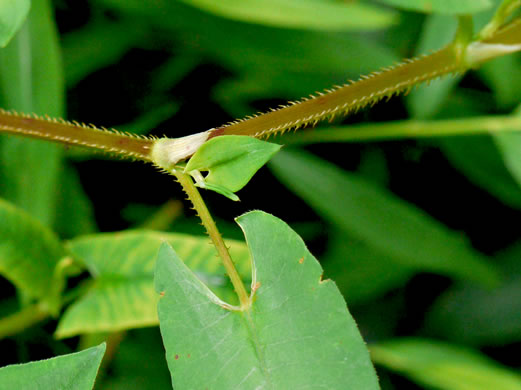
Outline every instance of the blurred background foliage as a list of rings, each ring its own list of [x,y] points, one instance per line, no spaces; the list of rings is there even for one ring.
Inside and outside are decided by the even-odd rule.
[[[305,239],[313,253],[321,260],[327,277],[335,280],[374,355],[383,389],[408,389],[521,388],[519,376],[521,336],[521,188],[520,135],[505,134],[364,143],[317,144],[281,153],[239,193],[242,202],[234,203],[212,192],[204,195],[226,238],[243,239],[232,218],[252,209],[262,209],[288,222]],[[426,14],[419,1],[250,0],[245,2],[197,0],[33,0],[27,21],[6,48],[0,49],[0,107],[65,118],[136,133],[176,137],[198,132],[356,78],[405,58],[429,52],[450,42],[457,24],[450,4]],[[0,138],[0,194],[56,231],[63,240],[85,234],[143,227],[199,235],[204,233],[187,205],[179,206],[184,197],[174,180],[141,163],[114,160],[49,143],[4,136]],[[494,60],[467,74],[439,80],[336,122],[340,126],[405,119],[446,119],[499,114],[519,115],[521,92],[521,56],[517,54]],[[157,327],[117,333],[116,349],[96,386],[101,389],[169,388],[169,377]],[[0,365],[29,361],[72,351],[112,336],[93,334],[61,340],[52,337],[57,321],[50,321],[1,342]],[[452,2],[473,13],[477,29],[488,21],[499,1]],[[22,297],[6,279],[0,279],[0,313],[10,313]],[[477,387],[462,387],[470,376]]]

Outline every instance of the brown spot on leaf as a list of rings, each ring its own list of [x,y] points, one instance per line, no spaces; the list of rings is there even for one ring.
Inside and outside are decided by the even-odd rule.
[[[165,291],[163,291],[158,294],[162,297],[165,295]]]
[[[187,358],[190,358],[192,356],[189,354],[187,354]]]
[[[298,264],[303,264],[304,260],[304,257],[300,258],[298,262],[300,263]]]
[[[176,354],[174,358],[176,359],[174,360],[178,360],[179,359],[179,355]]]

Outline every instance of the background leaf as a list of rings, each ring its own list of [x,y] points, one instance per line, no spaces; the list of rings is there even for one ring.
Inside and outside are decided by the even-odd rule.
[[[35,219],[22,210],[0,198],[0,273],[31,298],[42,298],[49,292],[55,267],[59,260],[65,255],[65,251],[55,234]]]
[[[517,151],[521,143],[521,138],[520,134],[516,132],[511,133],[495,134],[493,136],[494,141],[498,148],[503,158],[506,167],[518,184],[521,186],[521,160]],[[521,118],[521,107],[520,105],[513,114],[514,115]]]
[[[69,242],[68,247],[74,256],[84,263],[95,280],[86,294],[76,301],[67,309],[59,323],[56,333],[57,337],[68,337],[83,333],[108,332],[140,327],[157,325],[157,296],[154,291],[153,276],[157,252],[162,242],[169,242],[182,254],[188,266],[194,270],[198,276],[223,297],[230,298],[235,295],[225,275],[225,271],[207,237],[199,237],[173,233],[169,234],[148,231],[125,231],[127,232],[99,234],[77,238]],[[234,241],[228,241],[233,257],[241,274],[247,281],[249,277],[249,255],[244,244]]]
[[[21,26],[28,14],[31,4],[30,0],[4,0],[0,2],[0,47],[5,47],[12,37]]]
[[[49,0],[33,0],[27,20],[7,47],[0,50],[0,103],[2,108],[57,117],[62,117],[64,113],[64,87],[58,38]],[[26,210],[47,225],[52,225],[54,219],[56,206],[56,188],[59,178],[59,171],[62,160],[62,151],[61,147],[49,142],[30,140],[19,137],[2,137],[0,147],[2,182],[0,193],[6,198]]]
[[[161,340],[159,328],[142,329],[129,331],[118,349],[110,366],[110,375],[106,375],[96,381],[96,389],[105,390],[126,390],[131,389],[148,390],[171,389],[171,381],[170,376],[165,358],[165,352]],[[146,359],[135,359],[140,356],[146,356]]]
[[[158,308],[161,328],[173,385],[177,389],[208,387],[252,389],[257,388],[343,388],[378,389],[378,383],[365,346],[338,290],[332,281],[321,281],[322,269],[301,240],[285,223],[268,214],[257,211],[240,216],[237,221],[244,231],[253,258],[255,283],[259,283],[255,298],[250,309],[243,311],[228,310],[185,265],[168,245],[163,245],[159,253],[156,274],[156,289],[161,295]]]
[[[381,2],[393,6],[409,10],[428,13],[461,14],[469,14],[485,10],[493,6],[491,0],[378,0]]]
[[[517,208],[521,208],[521,190],[518,183],[506,167],[505,162],[505,158],[501,151],[497,148],[498,141],[490,136],[475,136],[471,137],[452,137],[439,141],[443,151],[450,161],[452,165],[463,172],[468,180],[472,181],[475,185],[484,189],[492,194],[509,206]],[[515,134],[512,138],[516,140]]]
[[[106,348],[104,343],[99,346],[87,349],[83,351],[40,361],[0,368],[0,389],[4,390],[17,389],[27,389],[42,390],[51,388],[65,390],[89,390],[93,388],[96,375]]]
[[[393,17],[390,11],[366,4],[352,3],[343,4],[332,1],[302,0],[249,0],[241,2],[230,0],[223,0],[219,2],[208,0],[181,0],[186,3],[223,17],[240,20],[245,22],[290,28],[336,30],[356,30],[375,29],[387,27],[392,23]]]
[[[395,260],[384,251],[379,251],[366,243],[352,238],[340,230],[334,230],[328,237],[328,246],[325,254],[320,257],[326,276],[332,278],[338,286],[349,305],[357,304],[368,301],[382,295],[392,289],[403,285],[414,275],[414,270],[409,267],[397,265]]]
[[[521,323],[518,316],[521,311],[521,264],[519,260],[521,253],[521,246],[519,242],[497,255],[497,261],[504,275],[504,281],[501,286],[491,291],[464,283],[453,286],[438,297],[427,315],[425,327],[429,333],[448,340],[469,345],[488,345],[499,346],[521,341]]]
[[[327,220],[350,236],[377,250],[387,254],[386,259],[393,258],[396,264],[415,270],[436,272],[463,279],[470,279],[488,285],[498,283],[498,273],[487,259],[475,251],[459,236],[411,205],[352,174],[347,173],[324,161],[303,152],[283,151],[273,158],[269,165],[277,177],[293,191],[303,198],[313,208]]]
[[[402,340],[395,340],[371,346],[371,355],[374,362],[411,378],[421,384],[443,390],[487,390],[491,389],[504,390],[514,390],[521,389],[521,375],[509,370],[475,351],[431,340],[413,339],[404,339]]]

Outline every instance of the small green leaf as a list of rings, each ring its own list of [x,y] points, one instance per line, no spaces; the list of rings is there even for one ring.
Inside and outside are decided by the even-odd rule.
[[[0,273],[31,298],[43,298],[50,290],[56,265],[61,258],[65,255],[65,251],[59,240],[54,233],[24,211],[5,201],[0,198]]]
[[[475,251],[461,235],[451,231],[425,213],[388,192],[358,177],[304,152],[286,151],[276,156],[270,163],[270,167],[279,179],[308,203],[314,210],[354,239],[361,241],[378,252],[385,253],[387,259],[393,259],[398,265],[410,267],[411,270],[436,272],[454,277],[482,283],[489,286],[497,284],[499,277],[497,270],[487,258]]]
[[[157,325],[157,296],[154,291],[153,276],[157,252],[162,242],[169,242],[181,253],[189,266],[216,291],[227,298],[234,295],[213,247],[209,243],[208,238],[187,235],[140,231],[127,231],[116,233],[98,234],[77,238],[69,242],[69,249],[75,257],[83,261],[94,278],[94,283],[87,293],[69,307],[64,314],[59,323],[56,336],[62,338],[85,333],[110,332],[133,328]],[[249,256],[246,246],[242,243],[230,240],[231,251],[241,274],[249,279]]]
[[[218,192],[231,198],[230,194],[239,190],[244,187],[253,176],[272,156],[280,150],[281,145],[265,142],[249,136],[220,136],[212,139],[203,144],[199,149],[192,157],[185,168],[185,172],[190,173],[194,171],[210,171],[203,181],[198,181],[196,176],[196,184],[202,188],[207,188]]]
[[[432,340],[416,339],[403,339],[395,340],[371,346],[371,355],[374,362],[407,376],[420,384],[442,390],[521,390],[521,375],[504,367],[475,351]]]
[[[93,388],[95,379],[106,348],[105,342],[99,346],[90,348],[79,352],[39,361],[16,365],[7,366],[0,369],[0,390],[45,390],[49,389],[72,390],[90,390]]]
[[[159,251],[155,281],[156,289],[161,295],[158,308],[161,329],[173,385],[177,389],[213,388],[218,389],[301,389],[306,388],[375,390],[379,388],[377,379],[364,343],[340,293],[332,280],[321,280],[322,269],[316,259],[310,254],[301,238],[282,221],[266,213],[255,210],[236,219],[244,232],[253,260],[256,293],[251,306],[241,311],[231,310],[210,291],[187,267],[169,245],[164,244]]]
[[[460,14],[470,14],[482,11],[491,8],[492,4],[490,0],[378,0],[381,2],[392,6],[409,10],[427,13]]]
[[[277,27],[305,29],[334,30],[368,30],[386,28],[394,22],[394,15],[387,10],[374,6],[356,3],[350,4],[336,3],[332,1],[308,0],[248,0],[242,1],[226,0],[215,1],[211,0],[181,0],[186,3],[220,16],[245,22],[262,24]]]
[[[5,47],[24,22],[30,9],[31,4],[30,0],[0,0],[0,47]]]

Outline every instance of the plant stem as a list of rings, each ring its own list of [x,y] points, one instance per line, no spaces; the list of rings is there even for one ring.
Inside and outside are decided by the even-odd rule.
[[[472,135],[498,133],[521,132],[521,116],[484,116],[465,119],[425,121],[410,120],[390,122],[380,124],[376,123],[328,128],[302,132],[298,134],[287,134],[275,140],[285,144],[304,144],[328,142],[363,142],[409,138],[421,138]]]
[[[195,186],[190,176],[178,171],[172,171],[183,188],[189,199],[192,203],[195,210],[199,216],[218,253],[222,260],[226,271],[238,296],[241,309],[247,309],[250,305],[250,301],[244,285],[236,269],[232,259],[219,231],[204,202],[198,190]]]
[[[278,133],[316,123],[321,120],[355,111],[365,106],[373,104],[382,99],[406,90],[419,83],[437,78],[443,75],[466,70],[463,63],[458,60],[459,54],[451,45],[428,56],[420,57],[372,74],[357,81],[324,92],[303,100],[255,117],[233,123],[229,125],[218,129],[225,135],[246,135],[258,137],[264,135]]]
[[[50,314],[43,304],[38,303],[26,307],[21,310],[6,317],[0,320],[0,339],[17,334],[30,327],[40,322],[49,316]]]
[[[170,226],[182,213],[183,207],[183,203],[178,200],[169,200],[164,204],[155,212],[141,224],[135,227],[139,229],[152,230],[159,230],[157,231],[167,230]]]
[[[86,147],[113,153],[126,157],[131,157],[146,161],[150,161],[149,155],[151,146],[155,140],[131,135],[114,131],[104,130],[74,122],[69,122],[62,120],[19,114],[0,109],[0,131],[17,135],[21,135],[58,142],[71,145]]]
[[[167,170],[177,163],[190,157],[208,139],[222,135],[245,135],[257,137],[283,133],[288,130],[314,124],[322,120],[349,113],[377,102],[382,99],[408,90],[418,84],[452,73],[460,73],[477,66],[485,61],[521,50],[521,17],[499,28],[495,27],[481,40],[470,42],[471,18],[462,18],[455,42],[432,54],[409,60],[395,66],[361,77],[358,81],[338,86],[297,102],[291,102],[287,105],[264,114],[243,119],[205,132],[173,140],[163,139],[140,138],[113,131],[104,131],[84,125],[57,120],[20,115],[0,110],[0,132],[30,136],[114,153],[123,157],[131,157],[154,163]],[[521,0],[507,0],[502,14],[508,14],[518,7]]]

